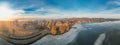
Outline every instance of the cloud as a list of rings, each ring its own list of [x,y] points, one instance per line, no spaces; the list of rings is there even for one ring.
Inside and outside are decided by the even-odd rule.
[[[120,6],[120,0],[113,0],[109,1],[109,4],[117,5]]]
[[[112,10],[105,10],[100,12],[94,13],[88,12],[84,12],[80,10],[70,11],[66,11],[55,8],[41,8],[39,9],[38,9],[34,12],[43,12],[41,11],[45,12],[43,11],[47,12],[45,11],[49,12],[45,14],[44,15],[39,13],[40,14],[35,13],[29,14],[23,14],[26,16],[27,15],[31,17],[39,17],[46,18],[44,17],[49,18],[68,18],[79,17],[83,17],[96,18],[120,18],[120,14],[119,13],[115,13],[115,12],[120,11],[120,10],[117,9],[120,9],[120,8]]]
[[[109,4],[108,5],[103,7],[104,6],[100,6],[99,10],[97,6],[96,8],[98,9],[95,10],[91,10],[92,9],[90,8],[85,9],[87,8],[83,9],[81,9],[81,8],[76,10],[72,9],[74,10],[67,10],[55,7],[56,6],[51,6],[46,4],[43,0],[37,1],[39,0],[35,0],[31,1],[26,1],[28,2],[24,1],[17,2],[15,1],[9,1],[14,4],[11,6],[13,6],[16,8],[11,10],[14,11],[14,15],[25,16],[31,16],[29,17],[34,16],[32,17],[36,16],[35,17],[39,16],[44,17],[52,17],[56,18],[67,17],[71,18],[72,17],[107,17],[105,18],[111,17],[116,18],[120,17],[119,15],[120,13],[120,8],[118,7],[112,8],[114,9],[106,10],[107,7],[110,7],[108,6],[112,4],[116,5],[120,5],[119,1],[120,3],[120,1],[114,0],[116,1],[113,0],[108,2]],[[28,11],[24,9],[29,9],[29,8],[34,9],[32,8],[36,9],[32,11]],[[100,11],[97,12],[93,12],[97,10],[98,10]],[[75,2],[75,6],[78,6],[76,4]],[[87,11],[85,10],[90,10],[92,11]]]
[[[0,15],[2,16],[0,18],[4,17],[2,18],[7,18],[17,16],[23,14],[25,12],[22,10],[16,10],[12,9],[9,5],[9,3],[5,2],[3,3],[1,3],[0,6]]]
[[[12,7],[16,9],[20,9],[33,8],[38,8],[46,6],[46,5],[43,0],[35,0],[29,1],[31,0],[24,0],[26,1],[22,0],[16,0],[18,1],[10,0],[5,1],[11,3],[11,6],[14,6]]]
[[[107,6],[102,10],[98,12],[100,13],[105,14],[120,14],[120,0],[111,0],[107,2]]]

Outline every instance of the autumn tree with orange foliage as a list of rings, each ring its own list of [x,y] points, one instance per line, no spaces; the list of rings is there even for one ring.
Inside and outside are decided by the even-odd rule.
[[[62,22],[59,27],[60,34],[63,34],[65,31],[65,26]]]
[[[66,31],[69,31],[71,26],[70,24],[71,23],[67,21],[65,24]]]
[[[55,35],[59,33],[58,32],[61,34],[64,34],[65,32],[70,30],[71,26],[70,22],[68,21],[65,22],[61,21],[55,21],[53,22],[48,22],[47,26],[49,29],[51,34]]]
[[[51,21],[50,23],[49,21],[47,26],[50,31],[52,26],[52,25]]]
[[[55,23],[53,23],[51,27],[51,31],[50,29],[51,34],[56,35],[57,33],[57,29],[55,25]]]

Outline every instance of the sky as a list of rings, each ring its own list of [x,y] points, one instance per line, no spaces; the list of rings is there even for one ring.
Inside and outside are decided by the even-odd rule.
[[[6,15],[10,16],[8,15],[17,16],[15,15],[19,16],[17,15],[22,16],[42,16],[51,17],[49,16],[54,17],[52,16],[59,17],[111,17],[120,18],[120,0],[0,0],[0,9],[2,13],[0,13],[0,15]]]

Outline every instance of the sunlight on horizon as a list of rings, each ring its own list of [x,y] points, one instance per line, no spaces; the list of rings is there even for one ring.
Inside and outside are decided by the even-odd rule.
[[[2,3],[4,4],[0,4],[0,20],[9,20],[11,18],[16,17],[14,15],[16,12],[15,11],[11,9],[7,3]]]

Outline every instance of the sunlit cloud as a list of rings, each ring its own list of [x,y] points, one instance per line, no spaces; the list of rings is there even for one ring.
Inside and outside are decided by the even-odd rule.
[[[2,20],[15,17],[23,13],[25,12],[21,10],[15,10],[11,9],[8,3],[1,3],[0,6],[0,20]]]

